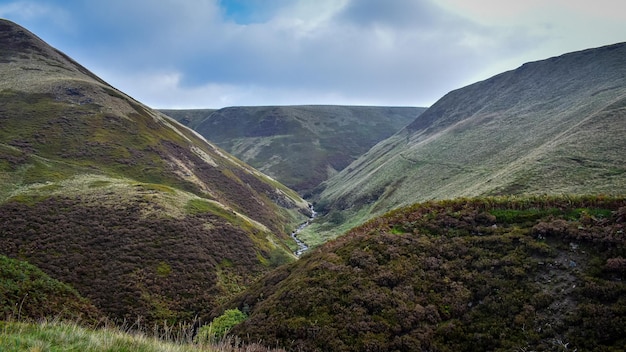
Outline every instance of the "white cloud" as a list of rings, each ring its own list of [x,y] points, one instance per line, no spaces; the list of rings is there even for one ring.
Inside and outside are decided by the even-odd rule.
[[[520,65],[524,62],[623,40],[620,36],[626,32],[626,12],[617,5],[609,6],[609,0],[598,0],[591,3],[568,0],[505,2],[498,0],[388,0],[255,0],[254,7],[264,6],[259,17],[243,13],[240,18],[230,17],[217,0],[178,1],[122,0],[68,2],[60,0],[32,0],[0,5],[0,14],[9,12],[30,16],[34,32],[50,38],[52,43],[121,89],[153,106],[166,107],[307,103],[363,103],[391,105],[428,105],[451,90]],[[69,29],[48,20],[46,16],[62,19],[73,26]]]
[[[38,2],[39,1],[15,1],[2,4],[0,2],[0,18],[6,18],[24,25],[28,23],[34,23],[43,20],[48,21],[61,28],[66,29],[71,27],[68,14],[65,10],[56,6]]]
[[[377,100],[378,97],[362,97],[346,96],[339,91],[331,90],[317,90],[304,87],[296,88],[278,88],[265,85],[243,85],[207,83],[202,85],[192,86],[186,86],[182,84],[182,74],[178,72],[138,72],[119,75],[115,72],[104,70],[98,70],[99,74],[108,82],[115,82],[113,85],[131,95],[136,99],[153,108],[219,108],[227,106],[254,105],[334,104],[357,105],[385,105],[386,99]]]

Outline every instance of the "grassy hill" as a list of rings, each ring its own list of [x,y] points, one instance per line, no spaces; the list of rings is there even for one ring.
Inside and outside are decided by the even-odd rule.
[[[93,322],[105,317],[115,322],[136,322],[153,327],[163,340],[190,330],[183,322],[224,318],[221,328],[230,323],[225,312],[239,313],[232,333],[239,350],[267,350],[256,343],[297,351],[438,351],[623,350],[626,345],[626,198],[626,83],[625,44],[592,49],[526,65],[448,94],[412,122],[356,159],[367,143],[373,144],[402,127],[388,128],[420,109],[319,106],[235,108],[174,113],[181,120],[237,153],[238,159],[162,113],[154,111],[107,84],[79,64],[14,23],[0,20],[0,183],[0,301],[5,321],[0,322],[0,349],[58,350],[213,350],[212,346],[191,344],[187,335],[172,344],[106,329],[86,330],[75,324],[16,322],[10,319],[53,317]],[[321,243],[358,223],[350,232],[315,249],[295,262],[290,232],[309,215],[308,203],[286,186],[241,161],[249,161],[315,199],[324,216],[299,236],[311,244]]]
[[[249,341],[260,341],[298,351],[620,351],[626,346],[626,198],[596,197],[520,197],[465,199],[427,202],[400,209],[374,219],[302,257],[299,261],[276,269],[227,306],[250,310],[250,317],[233,329],[234,334]]]
[[[344,168],[374,145],[398,131],[416,118],[425,108],[399,107],[334,106],[313,105],[311,106],[285,106],[231,107],[218,110],[206,115],[204,119],[199,118],[204,110],[178,111],[163,111],[168,115],[188,125],[212,142],[218,145],[247,163],[253,166],[308,198],[318,185]]]
[[[256,278],[280,263],[294,259],[289,246],[295,246],[288,234],[305,218],[309,205],[293,191],[233,157],[187,128],[136,101],[105,83],[82,66],[16,24],[3,20],[0,24],[0,190],[0,254],[31,263],[54,279],[70,285],[110,318],[135,320],[140,316],[149,321],[177,321],[203,317],[216,303],[241,290]]]
[[[174,119],[180,123],[192,129],[194,129],[203,121],[214,112],[218,109],[186,109],[182,110],[170,109],[160,109],[159,111],[170,117]]]
[[[369,218],[397,207],[431,199],[446,199],[465,196],[522,194],[587,194],[591,193],[622,194],[626,191],[626,109],[626,44],[622,43],[563,55],[545,60],[525,64],[519,68],[451,92],[442,98],[405,128],[390,138],[381,142],[323,185],[324,190],[316,201],[318,209],[328,214],[308,230],[309,242],[334,236]],[[306,242],[307,232],[300,235]]]
[[[83,297],[72,287],[52,278],[36,267],[26,262],[9,258],[0,254],[0,306],[2,310],[0,314],[0,319],[13,320],[29,320],[40,319],[52,316],[61,319],[67,319],[90,324],[94,324],[104,317],[93,304]]]

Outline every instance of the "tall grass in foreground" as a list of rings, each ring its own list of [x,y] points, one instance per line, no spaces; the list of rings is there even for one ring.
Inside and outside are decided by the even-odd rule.
[[[128,333],[116,328],[105,327],[96,329],[89,329],[82,327],[77,324],[57,321],[44,321],[37,323],[14,322],[0,321],[0,351],[58,352],[73,351],[98,352],[102,351],[131,352],[151,352],[155,351],[164,352],[224,352],[229,351],[236,352],[261,352],[270,350],[256,344],[243,346],[237,338],[227,337],[221,341],[213,344],[196,344],[183,341],[166,341],[140,333]]]

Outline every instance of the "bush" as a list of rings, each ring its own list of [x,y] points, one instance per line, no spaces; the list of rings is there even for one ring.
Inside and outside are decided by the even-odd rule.
[[[196,342],[200,343],[213,342],[217,342],[224,338],[225,335],[229,332],[231,328],[247,319],[247,315],[242,312],[238,309],[230,309],[225,311],[222,315],[215,318],[209,325],[205,325],[200,328],[196,337]]]

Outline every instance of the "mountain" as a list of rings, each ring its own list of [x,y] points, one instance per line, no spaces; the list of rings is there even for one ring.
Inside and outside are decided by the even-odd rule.
[[[308,204],[293,191],[226,153],[194,132],[115,89],[63,53],[53,48],[25,29],[9,21],[0,20],[0,184],[0,254],[30,263],[52,278],[70,286],[109,317],[118,320],[143,318],[144,322],[192,320],[196,315],[202,317],[218,302],[239,291],[274,266],[294,259],[289,246],[296,247],[289,234],[309,214]]]
[[[207,113],[204,119],[197,118],[204,110],[178,111],[167,110],[163,112],[192,128],[209,140],[249,164],[295,190],[306,197],[310,197],[318,185],[345,167],[377,143],[395,133],[415,119],[425,109],[409,107],[328,106],[320,105],[309,106],[282,106],[230,107]]]
[[[376,218],[317,248],[294,263],[280,267],[266,276],[226,306],[249,310],[249,318],[233,328],[232,333],[247,341],[263,341],[267,345],[280,346],[292,351],[619,351],[626,345],[626,237],[626,197],[527,197],[464,199],[426,202],[397,210]]]
[[[545,60],[525,64],[516,69],[448,93],[401,131],[381,142],[324,184],[325,189],[316,200],[318,211],[327,213],[309,232],[330,238],[371,217],[397,207],[425,200],[485,195],[543,194],[623,194],[626,190],[626,49],[626,42],[613,45],[571,53]]]
[[[168,116],[174,119],[180,123],[192,129],[194,129],[203,121],[214,112],[218,109],[186,109],[182,110],[170,109],[160,109],[159,111]]]

